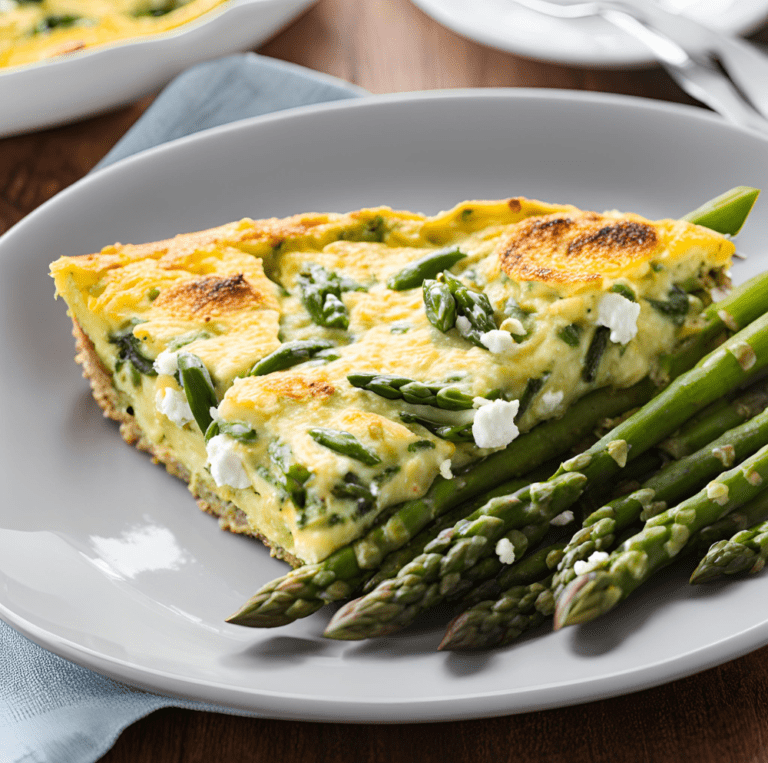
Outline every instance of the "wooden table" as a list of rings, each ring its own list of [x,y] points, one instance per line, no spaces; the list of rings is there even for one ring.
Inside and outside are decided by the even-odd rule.
[[[768,760],[768,647],[688,679],[632,695],[571,708],[486,720],[445,724],[362,726],[257,720],[178,710],[162,710],[128,728],[103,760],[108,763],[175,763],[261,761],[330,763],[386,761],[390,763],[467,761],[486,763],[546,761],[632,763],[651,761],[714,763],[756,763]],[[375,93],[441,88],[498,86],[567,88],[613,92],[692,103],[661,70],[629,71],[589,71],[533,62],[474,44],[437,25],[406,0],[323,0],[258,52],[300,64],[352,81]],[[152,102],[149,97],[128,108],[66,127],[0,141],[0,232],[89,171]],[[768,43],[768,31],[763,30],[756,38]]]

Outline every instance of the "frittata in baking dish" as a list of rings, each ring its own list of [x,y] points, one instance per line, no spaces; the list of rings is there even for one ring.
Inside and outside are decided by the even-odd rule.
[[[169,31],[193,20],[223,4],[227,0],[0,0],[0,67],[22,65],[108,43]]]
[[[449,478],[468,463],[504,447],[540,421],[561,415],[572,402],[599,386],[626,387],[659,370],[659,358],[697,330],[712,287],[726,283],[734,246],[725,235],[676,219],[654,221],[614,211],[599,213],[519,198],[498,201],[469,201],[432,217],[378,207],[345,214],[304,214],[284,219],[245,220],[151,244],[109,246],[95,254],[60,258],[51,266],[57,292],[67,302],[78,339],[80,359],[106,414],[121,421],[123,437],[149,452],[187,482],[203,507],[220,516],[222,526],[263,539],[274,553],[295,564],[317,562],[366,531],[389,507],[424,494],[437,475]]]

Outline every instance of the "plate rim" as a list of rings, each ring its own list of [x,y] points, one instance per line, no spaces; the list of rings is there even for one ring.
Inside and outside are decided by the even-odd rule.
[[[568,65],[586,68],[615,69],[631,69],[658,66],[658,62],[652,55],[640,53],[640,48],[633,45],[626,54],[581,55],[564,52],[556,53],[550,49],[542,52],[535,45],[519,44],[501,44],[497,35],[483,31],[478,32],[470,25],[465,24],[453,14],[443,8],[439,0],[411,0],[422,12],[444,27],[463,37],[494,49],[513,54],[532,60],[561,65]],[[741,36],[750,34],[763,26],[768,20],[768,3],[765,3],[763,10],[750,14],[751,19],[729,33]]]
[[[541,695],[552,692],[553,683],[525,689],[424,698],[408,701],[377,698],[364,699],[309,696],[258,689],[251,690],[201,678],[188,678],[99,652],[46,629],[15,613],[0,599],[0,617],[31,640],[58,655],[104,675],[151,691],[204,702],[211,702],[249,714],[293,720],[375,723],[408,723],[483,718],[570,706],[644,690],[702,671],[744,655],[768,642],[768,620],[708,645],[637,669],[628,669],[597,678],[581,679],[555,684],[562,695],[545,701]],[[314,113],[380,107],[390,104],[439,100],[503,99],[597,103],[678,115],[715,124],[722,128],[768,141],[768,136],[757,135],[724,122],[720,117],[697,107],[636,97],[574,90],[489,88],[481,89],[441,90],[370,96],[298,107],[211,128],[143,151],[87,175],[38,207],[0,237],[0,257],[5,256],[5,246],[51,208],[83,186],[133,163],[151,161],[153,154],[170,152],[191,143],[219,140],[229,132],[258,130],[261,124],[311,117]],[[617,677],[633,676],[635,680],[616,686]],[[200,689],[207,689],[207,696],[201,700]],[[518,702],[522,695],[529,697],[528,702]],[[260,708],[266,698],[268,707]],[[464,706],[469,700],[473,707]]]

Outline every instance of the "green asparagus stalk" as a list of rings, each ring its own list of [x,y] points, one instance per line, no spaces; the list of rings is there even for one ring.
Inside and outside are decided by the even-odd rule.
[[[692,575],[690,581],[694,584],[710,582],[724,576],[753,574],[763,570],[768,558],[768,520],[739,532],[730,538],[713,544]]]
[[[567,473],[545,483],[535,483],[509,496],[494,499],[440,535],[425,547],[424,553],[402,568],[396,577],[384,582],[366,596],[348,603],[337,612],[324,633],[329,638],[352,640],[386,635],[401,629],[411,623],[419,613],[443,600],[461,587],[463,574],[480,560],[492,554],[497,543],[503,538],[512,548],[515,558],[526,551],[532,537],[539,538],[548,527],[549,521],[577,498],[586,480],[578,473]]]
[[[301,299],[310,316],[315,323],[325,327],[346,329],[349,325],[349,314],[342,300],[343,292],[365,290],[362,286],[345,277],[329,271],[315,263],[308,263],[299,275],[297,281],[301,294]]]
[[[679,459],[691,454],[722,433],[753,417],[768,407],[768,384],[759,382],[734,399],[722,398],[709,406],[688,422],[675,434],[661,443],[660,449],[674,458]]]
[[[555,607],[555,601],[551,589],[552,574],[538,581],[525,585],[514,586],[507,589],[497,599],[481,601],[452,620],[438,649],[442,651],[468,651],[503,646],[513,641],[526,631],[537,627],[551,617]]]
[[[768,409],[751,420],[723,434],[700,450],[681,460],[672,462],[644,483],[641,489],[629,495],[610,502],[588,516],[583,522],[582,529],[575,534],[569,543],[556,572],[553,585],[555,597],[559,598],[565,588],[577,575],[575,568],[578,562],[586,561],[592,553],[608,550],[619,533],[641,519],[647,519],[654,511],[658,513],[686,497],[722,472],[725,468],[741,461],[768,443]]]
[[[320,352],[334,347],[334,343],[328,340],[303,340],[283,343],[278,349],[263,358],[254,365],[248,375],[253,376],[262,376],[277,371],[286,369],[307,361]]]
[[[600,326],[596,328],[584,359],[584,365],[582,371],[582,377],[583,381],[590,383],[594,382],[597,376],[600,363],[608,346],[610,333],[610,329],[604,326]]]
[[[381,458],[375,453],[364,446],[351,433],[327,428],[312,428],[307,432],[317,443],[340,454],[356,460],[368,466],[373,466],[381,463]]]
[[[723,395],[752,378],[768,364],[768,315],[763,315],[696,364],[694,368],[679,377],[641,409],[624,421],[582,454],[561,466],[557,474],[579,469],[588,479],[590,485],[606,482],[619,472],[628,459],[633,459],[676,430],[693,415]]]
[[[482,335],[496,328],[493,309],[487,296],[483,293],[470,288],[459,279],[452,275],[447,270],[438,275],[438,281],[442,281],[449,289],[456,303],[456,328],[463,337],[477,346],[487,350],[481,339]]]
[[[547,546],[527,555],[519,561],[511,565],[504,565],[494,578],[486,580],[456,600],[456,609],[458,613],[463,613],[483,601],[495,600],[501,596],[505,590],[518,586],[526,586],[539,581],[553,574],[562,558],[566,544],[559,542]]]
[[[117,346],[117,353],[116,372],[125,362],[129,364],[132,375],[132,383],[138,387],[141,375],[157,376],[157,372],[154,368],[153,361],[143,354],[140,341],[133,333],[138,321],[131,321],[125,329],[109,336],[108,341]]]
[[[454,327],[456,320],[456,302],[450,289],[445,283],[431,279],[426,279],[423,284],[423,297],[426,317],[431,324],[440,331],[445,333]]]
[[[707,202],[700,207],[680,219],[698,224],[724,234],[735,235],[739,232],[750,212],[760,192],[758,189],[745,186],[740,186],[732,189]]]
[[[436,383],[422,382],[393,375],[370,373],[357,373],[346,376],[352,386],[372,392],[388,399],[402,399],[408,403],[431,406],[447,410],[467,410],[473,407],[473,397],[460,389],[455,382],[451,383]]]
[[[365,583],[363,587],[363,592],[369,591],[385,580],[395,576],[402,568],[422,553],[426,545],[436,538],[440,532],[452,526],[457,522],[493,498],[510,494],[527,486],[532,480],[520,479],[510,480],[483,494],[480,498],[461,505],[448,512],[419,533],[402,548],[392,552],[383,561],[379,568]]]
[[[407,290],[421,286],[426,279],[434,279],[437,274],[452,267],[460,260],[467,256],[456,247],[448,247],[425,255],[407,266],[387,280],[388,288],[398,291]]]
[[[722,474],[694,496],[648,520],[641,531],[626,541],[594,570],[579,576],[568,585],[558,600],[555,615],[555,628],[589,621],[609,611],[630,594],[656,571],[668,564],[683,551],[694,533],[713,523],[756,496],[765,489],[764,482],[768,476],[768,445],[734,468]]]
[[[196,355],[186,352],[179,352],[177,362],[181,384],[183,388],[189,405],[196,422],[202,432],[206,433],[213,420],[209,409],[218,407],[218,402],[212,381],[209,372],[201,360]]]

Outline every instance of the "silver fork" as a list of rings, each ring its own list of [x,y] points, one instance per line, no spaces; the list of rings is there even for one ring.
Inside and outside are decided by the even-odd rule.
[[[653,16],[657,10],[655,6],[646,13],[633,4],[604,0],[593,0],[565,5],[547,0],[512,0],[519,5],[548,16],[566,19],[573,19],[598,16],[631,35],[643,43],[684,91],[735,124],[762,132],[768,132],[768,121],[746,99],[716,64],[710,56],[689,52],[678,42],[653,26]],[[702,31],[714,35],[712,31],[694,22],[697,31]],[[765,83],[761,81],[757,84],[763,88]]]

